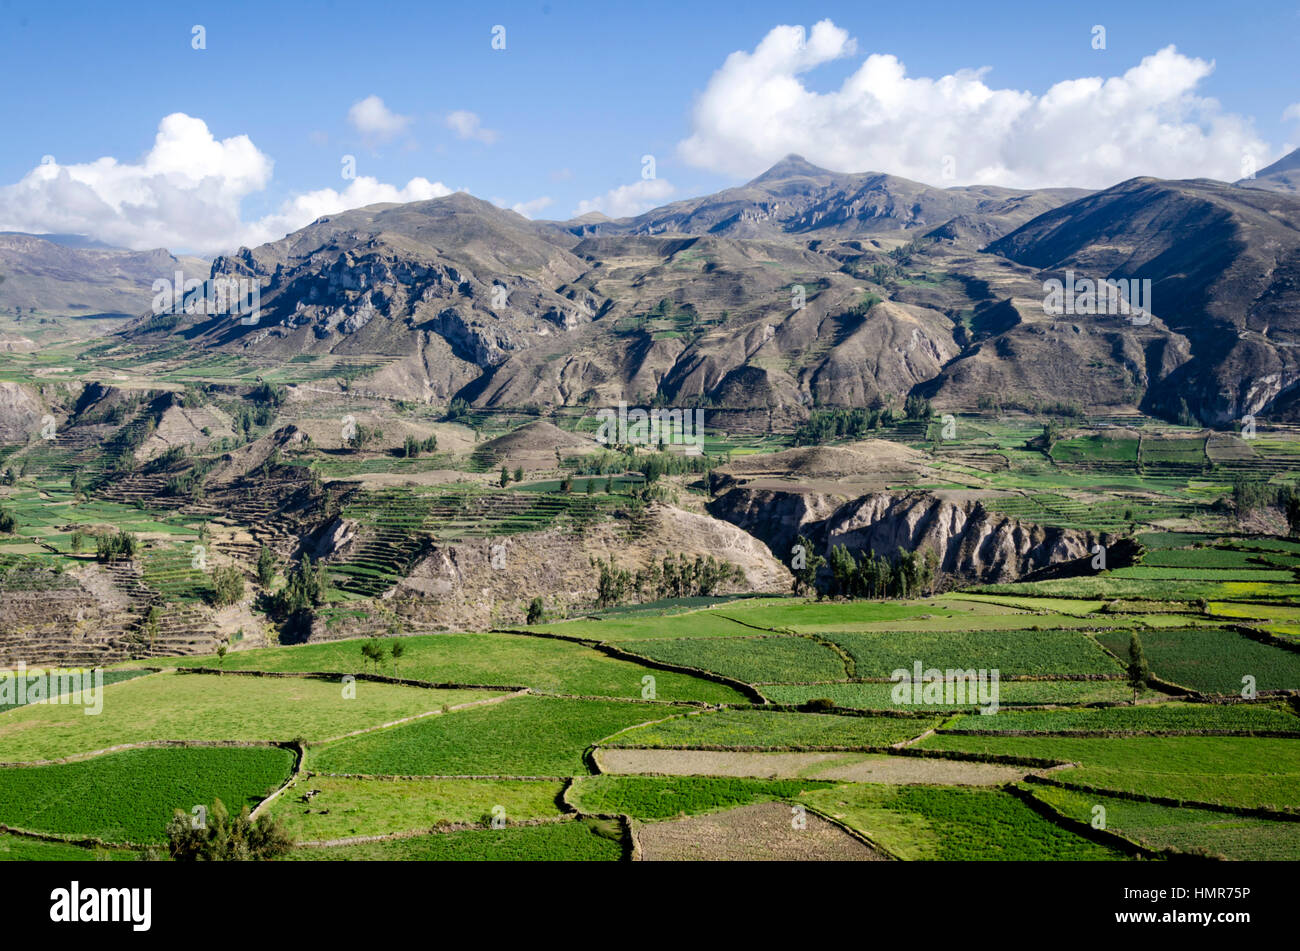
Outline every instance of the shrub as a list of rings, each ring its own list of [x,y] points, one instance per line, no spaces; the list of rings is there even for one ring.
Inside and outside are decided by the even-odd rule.
[[[200,827],[196,829],[192,816],[178,810],[166,829],[169,856],[175,861],[244,861],[273,859],[286,853],[293,847],[293,841],[274,816],[266,815],[255,821],[251,819],[248,807],[244,806],[238,816],[231,816],[221,800],[217,798]]]
[[[233,565],[224,565],[216,567],[212,576],[212,601],[217,606],[228,606],[236,603],[243,598],[245,589],[244,578],[238,568]]]

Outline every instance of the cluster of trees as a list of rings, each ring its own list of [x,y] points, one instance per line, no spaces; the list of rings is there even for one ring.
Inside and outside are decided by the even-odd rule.
[[[345,441],[348,448],[357,451],[365,447],[368,443],[377,441],[383,437],[383,430],[357,422]]]
[[[175,496],[185,496],[200,501],[204,495],[203,481],[208,474],[216,465],[216,459],[203,459],[195,462],[191,468],[168,479],[164,489],[164,494]],[[179,458],[184,458],[184,447],[173,447],[181,450]],[[167,455],[171,455],[174,450],[169,450]]]
[[[610,606],[623,603],[631,597],[638,601],[711,595],[723,585],[744,583],[744,570],[738,565],[709,556],[698,555],[693,559],[678,553],[634,572],[617,567],[612,555],[605,561],[593,558],[590,564],[598,569],[597,600],[600,606]]]
[[[241,572],[233,563],[216,567],[213,571],[211,579],[212,590],[211,601],[217,608],[236,604],[244,597],[245,589],[245,582]]]
[[[708,472],[713,466],[715,461],[704,455],[693,456],[660,451],[650,454],[636,457],[632,469],[641,473],[648,484],[653,484],[660,476]]]
[[[278,407],[283,404],[287,396],[287,388],[282,385],[273,384],[262,382],[250,392],[249,399],[254,403]]]
[[[830,575],[829,584],[821,587],[818,576],[828,560],[813,552],[813,543],[803,535],[795,539],[795,550],[801,555],[792,566],[794,594],[799,595],[815,592],[818,597],[827,596],[855,599],[904,599],[932,592],[938,579],[939,559],[932,549],[910,552],[902,551],[892,558],[866,551],[856,558],[844,545],[834,546],[829,561]]]
[[[6,508],[0,508],[0,533],[5,534],[11,534],[16,532],[17,524],[16,518],[12,511]]]
[[[269,589],[274,579],[277,563],[274,553],[264,545],[260,548],[256,566],[256,573],[259,585],[265,589]]]
[[[929,421],[933,416],[931,401],[927,398],[913,394],[908,396],[905,401],[904,414],[906,419]]]
[[[662,476],[707,472],[720,463],[720,457],[705,455],[689,455],[661,450],[651,453],[604,451],[579,458],[571,457],[564,462],[581,475],[598,475],[621,474],[627,472],[640,472],[650,484]]]
[[[887,408],[883,410],[856,408],[850,409],[814,410],[807,421],[797,427],[793,438],[795,446],[823,444],[841,438],[863,438],[867,433],[894,424],[894,412]]]
[[[364,662],[374,663],[377,674],[380,669],[380,665],[386,657],[392,657],[394,676],[396,676],[400,659],[405,653],[405,644],[399,639],[395,638],[388,642],[389,648],[385,651],[385,641],[380,638],[374,638],[360,645]]]
[[[116,533],[103,533],[96,536],[96,559],[101,562],[109,562],[121,559],[133,559],[138,551],[138,543],[133,534],[121,530]]]
[[[240,405],[233,415],[233,421],[235,429],[242,432],[246,436],[251,436],[255,429],[269,427],[275,418],[275,407],[267,403],[262,403],[251,407],[247,405]]]
[[[407,459],[416,457],[422,452],[433,452],[437,450],[437,440],[436,435],[431,435],[422,441],[413,436],[409,435],[405,439],[402,453]]]
[[[303,558],[299,564],[288,573],[286,586],[276,595],[274,607],[282,614],[293,615],[318,607],[325,603],[329,590],[329,582],[325,569],[308,556]]]
[[[832,594],[844,598],[906,599],[932,590],[938,566],[938,558],[933,550],[928,549],[924,552],[900,552],[892,559],[866,551],[856,560],[844,545],[832,549],[829,565],[832,573]]]
[[[507,467],[503,464],[499,478],[499,485],[503,488],[509,485],[512,477]],[[513,474],[513,480],[516,482],[523,482],[524,474],[522,467],[516,467]]]
[[[1300,535],[1300,493],[1295,485],[1272,486],[1261,480],[1237,476],[1233,483],[1233,502],[1240,518],[1270,506],[1275,506],[1282,511],[1287,521],[1289,533],[1293,535]]]
[[[273,859],[290,851],[293,846],[293,840],[276,817],[266,814],[253,821],[246,804],[238,815],[232,816],[219,798],[201,820],[178,809],[166,828],[167,848],[170,858],[177,861],[244,861]]]

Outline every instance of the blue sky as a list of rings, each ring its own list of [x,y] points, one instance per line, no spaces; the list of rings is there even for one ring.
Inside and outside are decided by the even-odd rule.
[[[826,99],[826,114],[810,121],[758,112],[749,129],[703,129],[692,110],[731,53],[753,51],[776,26],[830,20],[854,45],[797,74],[805,95],[831,97],[871,53],[893,54],[911,78],[948,76],[961,69],[989,68],[978,81],[995,90],[1039,96],[1064,79],[1118,76],[1172,44],[1181,57],[1214,63],[1213,71],[1194,82],[1199,111],[1183,122],[1202,125],[1209,98],[1233,121],[1210,135],[1228,144],[1217,158],[1200,146],[1155,173],[1231,177],[1237,152],[1254,150],[1261,165],[1300,139],[1300,108],[1284,121],[1284,111],[1300,99],[1294,64],[1300,44],[1300,5],[1265,2],[1235,11],[1220,3],[999,3],[689,3],[621,4],[564,2],[479,4],[403,3],[87,3],[0,1],[0,51],[8,93],[0,103],[0,191],[22,180],[48,155],[60,166],[82,165],[108,155],[128,165],[148,154],[162,118],[178,112],[202,121],[217,141],[244,135],[274,167],[263,182],[238,194],[238,217],[246,223],[275,213],[297,194],[348,186],[340,173],[342,155],[355,155],[357,174],[399,187],[416,177],[510,205],[520,203],[534,216],[566,218],[615,189],[642,181],[642,155],[653,154],[662,188],[646,192],[642,205],[716,190],[749,178],[777,148],[825,147],[822,165],[891,161],[901,168],[849,167],[899,173],[942,184],[939,153],[955,155],[957,185],[976,175],[1007,184],[1103,184],[1107,171],[1063,164],[1059,155],[1003,165],[986,154],[965,158],[975,120],[947,113],[932,123],[952,125],[951,135],[920,158],[874,148],[875,139],[921,135],[899,115],[837,141],[858,103]],[[50,213],[49,203],[71,202],[64,192],[42,205],[0,193],[0,227],[77,224],[75,215]],[[1110,150],[1117,174],[1136,174],[1171,151],[1162,140],[1125,136]],[[351,106],[371,95],[407,122],[395,135],[362,134],[348,118]],[[1024,122],[1004,152],[1069,152],[1094,138],[1025,141]],[[459,137],[446,121],[450,112],[474,113],[491,142]],[[142,221],[111,227],[88,213],[87,228],[146,244]],[[206,28],[206,50],[191,49],[192,26]],[[506,27],[506,50],[493,50],[491,29]],[[158,237],[186,241],[185,229],[161,226]],[[1106,27],[1106,49],[1092,48],[1093,26]],[[712,103],[724,120],[732,102],[720,91]],[[1147,103],[1157,116],[1172,103]],[[682,149],[694,134],[698,148]]]

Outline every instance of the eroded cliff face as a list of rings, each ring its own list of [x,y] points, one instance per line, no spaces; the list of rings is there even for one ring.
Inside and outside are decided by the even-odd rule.
[[[1084,557],[1095,543],[1105,543],[1108,539],[1090,533],[1035,525],[987,511],[979,501],[951,501],[926,492],[875,492],[851,499],[820,493],[738,487],[709,503],[711,513],[735,524],[762,539],[777,556],[787,560],[796,536],[802,534],[813,542],[816,551],[827,556],[833,547],[843,545],[856,555],[869,552],[891,557],[900,551],[933,550],[939,557],[942,572],[964,581],[990,583],[1011,581],[1045,567]]]
[[[745,580],[723,584],[716,593],[788,593],[793,580],[787,568],[756,538],[732,524],[661,503],[651,505],[635,532],[611,522],[589,527],[580,537],[561,529],[433,545],[417,559],[408,576],[380,597],[396,615],[431,629],[478,630],[522,624],[532,597],[541,596],[548,611],[567,612],[592,606],[596,598],[598,573],[590,559],[613,559],[618,567],[634,571],[671,556],[711,556],[742,568]],[[355,635],[371,631],[372,617],[326,629],[318,624],[312,640]],[[326,529],[327,539],[345,532],[338,525]],[[344,553],[355,541],[350,539],[336,549]]]

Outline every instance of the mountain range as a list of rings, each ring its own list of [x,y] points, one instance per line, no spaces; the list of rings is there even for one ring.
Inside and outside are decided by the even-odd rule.
[[[938,188],[881,173],[839,174],[790,156],[745,185],[613,221],[595,214],[568,221],[532,221],[461,192],[431,201],[375,205],[324,217],[280,240],[216,258],[210,277],[255,279],[261,286],[261,312],[256,323],[209,311],[162,320],[145,313],[119,333],[118,347],[164,353],[176,345],[234,353],[265,367],[328,358],[367,368],[347,385],[373,395],[436,402],[459,398],[486,407],[662,402],[764,414],[769,422],[804,419],[813,408],[900,406],[906,395],[925,395],[938,410],[1073,406],[1092,415],[1144,413],[1224,425],[1247,413],[1295,419],[1300,335],[1300,197],[1294,190],[1299,151],[1241,182],[1136,178],[1093,193],[1075,189]],[[1053,313],[1044,305],[1046,281],[1149,280],[1150,295],[1138,320],[1129,313]],[[157,278],[175,268],[159,258]]]

